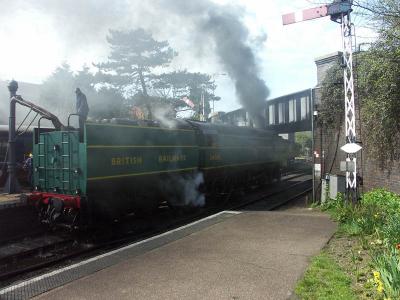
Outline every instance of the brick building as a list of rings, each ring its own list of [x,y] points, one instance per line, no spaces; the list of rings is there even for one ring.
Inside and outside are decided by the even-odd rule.
[[[321,128],[318,124],[317,120],[318,116],[316,116],[313,123],[316,124],[314,135],[314,151],[317,151],[318,157],[315,158],[315,162],[321,165],[321,174],[333,174],[345,176],[345,172],[340,171],[340,161],[345,161],[346,155],[340,148],[345,142],[344,115],[337,127],[341,130],[329,130],[325,128]],[[400,166],[399,161],[395,161],[390,171],[380,167],[378,162],[368,155],[367,149],[367,145],[363,144],[363,148],[357,155],[357,173],[363,177],[363,184],[359,189],[363,192],[379,187],[384,187],[396,193],[400,193]],[[328,69],[334,64],[341,61],[341,51],[315,59],[317,70],[317,86],[314,88],[315,92],[315,105],[314,110],[318,111],[321,103],[320,91],[320,87]],[[360,124],[356,125],[356,129],[357,141],[362,143],[363,139],[363,135],[368,134],[368,130]],[[359,110],[358,99],[356,99],[356,113],[358,117]],[[356,122],[359,122],[359,118],[356,117]],[[319,191],[320,193],[320,186],[318,183]]]

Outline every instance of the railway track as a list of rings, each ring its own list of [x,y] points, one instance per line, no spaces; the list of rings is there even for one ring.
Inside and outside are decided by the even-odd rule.
[[[214,214],[224,210],[255,210],[259,209],[270,210],[280,206],[309,192],[311,187],[311,181],[303,174],[291,174],[284,177],[281,183],[274,187],[269,187],[267,191],[253,189],[230,196],[230,204],[202,209],[183,214],[166,208],[161,208],[157,214],[143,218],[132,218],[114,224],[105,231],[101,227],[97,233],[90,233],[95,237],[80,236],[78,237],[64,234],[46,234],[42,236],[38,235],[31,239],[26,237],[20,241],[15,241],[0,247],[0,287],[4,287],[18,279],[29,277],[32,273],[50,266],[57,266],[71,260],[103,253],[115,248],[153,236]],[[289,195],[287,191],[292,191]]]
[[[312,191],[312,179],[308,179],[308,180],[297,182],[289,186],[290,193],[283,193],[282,190],[277,191],[268,193],[261,193],[249,196],[247,200],[242,203],[232,206],[232,210],[238,210],[242,209],[251,210],[272,210],[277,208],[289,202],[307,194]],[[298,178],[297,177],[291,179]]]
[[[32,236],[35,236],[39,234],[44,234],[45,229],[40,223],[37,216],[37,212],[34,207],[22,206],[13,207],[5,208],[0,209],[0,246]]]

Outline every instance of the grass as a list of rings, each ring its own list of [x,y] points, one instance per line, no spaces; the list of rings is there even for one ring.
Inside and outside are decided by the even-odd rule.
[[[323,251],[321,253],[313,258],[311,264],[303,277],[297,285],[295,292],[300,299],[308,300],[321,299],[329,300],[330,299],[334,300],[341,299],[347,300],[356,299],[356,297],[351,287],[351,280],[339,266],[330,256],[329,254]]]
[[[400,299],[400,196],[384,189],[376,189],[367,193],[355,204],[345,201],[342,196],[328,200],[318,207],[327,212],[338,224],[338,229],[335,235],[321,253],[313,259],[312,264],[296,288],[297,295],[302,299],[385,299]]]

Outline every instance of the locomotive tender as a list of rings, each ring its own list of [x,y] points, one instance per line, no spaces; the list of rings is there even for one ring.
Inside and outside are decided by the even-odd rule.
[[[280,178],[280,170],[287,162],[290,152],[290,144],[274,133],[266,130],[213,124],[189,120],[174,120],[172,128],[160,124],[150,123],[140,125],[131,121],[131,124],[111,123],[86,123],[83,134],[76,130],[59,130],[43,132],[35,128],[33,149],[34,181],[34,191],[29,199],[41,208],[41,217],[49,223],[79,221],[84,223],[101,219],[117,218],[130,213],[137,213],[158,207],[161,202],[166,201],[172,206],[195,206],[202,205],[211,198],[206,196],[232,189],[234,186],[250,184],[254,182],[265,182]]]

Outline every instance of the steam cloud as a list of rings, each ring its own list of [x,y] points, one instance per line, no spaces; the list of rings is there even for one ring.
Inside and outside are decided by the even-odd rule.
[[[189,53],[193,56],[200,55],[204,57],[210,57],[215,55],[235,85],[237,95],[241,103],[251,116],[256,127],[264,127],[264,117],[265,101],[269,93],[265,83],[260,77],[255,55],[250,45],[254,41],[250,40],[248,29],[243,23],[243,8],[232,5],[221,5],[208,0],[156,0],[148,1],[130,0],[119,0],[111,2],[107,0],[92,0],[82,1],[60,0],[56,1],[48,0],[16,0],[7,4],[8,9],[0,12],[1,17],[12,17],[12,12],[29,9],[38,11],[51,17],[55,27],[62,37],[66,47],[72,51],[85,51],[88,47],[104,45],[108,29],[129,29],[141,27],[152,32],[156,38],[171,40],[171,46],[175,47],[174,41],[191,48]],[[261,36],[261,41],[265,40],[265,36]]]
[[[168,196],[167,198],[170,205],[177,207],[189,206],[194,207],[201,207],[205,205],[205,195],[201,192],[199,190],[200,185],[204,183],[203,173],[199,172],[189,175],[176,176],[172,175],[167,179],[159,183],[164,194]]]

